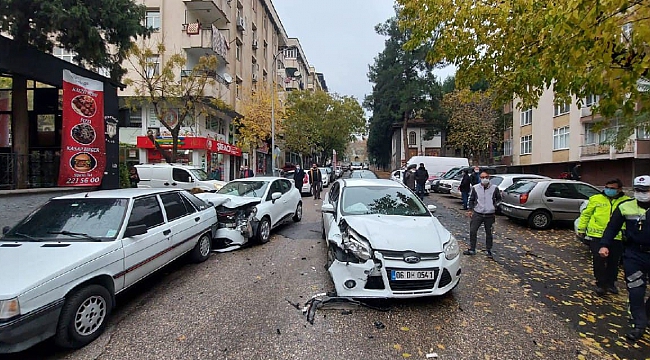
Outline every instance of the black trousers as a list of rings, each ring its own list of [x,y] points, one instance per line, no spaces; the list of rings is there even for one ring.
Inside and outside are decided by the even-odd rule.
[[[648,312],[650,309],[650,299],[645,301],[646,288],[650,271],[650,252],[645,252],[635,249],[629,245],[624,251],[624,268],[629,301],[630,310],[635,328],[644,329],[648,326]]]
[[[614,288],[618,273],[618,266],[623,253],[623,245],[622,241],[615,240],[609,248],[609,256],[605,258],[601,257],[598,252],[600,248],[600,238],[591,238],[590,247],[592,254],[593,273],[596,280],[596,286],[605,289],[613,287]]]
[[[493,236],[492,227],[495,222],[495,214],[482,214],[474,212],[473,211],[470,223],[470,250],[476,250],[477,240],[477,233],[482,223],[484,225],[486,236],[486,249],[491,251],[493,243]]]

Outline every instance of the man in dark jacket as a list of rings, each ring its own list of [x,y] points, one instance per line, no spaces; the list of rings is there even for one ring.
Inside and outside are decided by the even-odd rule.
[[[320,199],[320,194],[322,187],[322,174],[320,170],[317,165],[318,164],[313,164],[311,169],[309,171],[309,180],[314,198],[315,199]]]
[[[468,209],[468,204],[469,196],[471,188],[471,180],[467,170],[466,169],[461,172],[463,173],[460,185],[459,186],[459,191],[461,192],[462,198],[462,207],[463,211]]]
[[[295,185],[295,186],[300,192],[302,189],[302,187],[305,175],[305,171],[303,170],[299,164],[297,164],[295,168],[295,172],[294,173],[293,178]]]
[[[410,189],[415,192],[415,171],[416,165],[414,164],[410,164],[404,172],[403,177],[403,181],[404,185]]]
[[[571,180],[581,181],[581,165],[578,163],[572,168],[571,173]]]
[[[476,185],[480,183],[480,169],[478,166],[474,166],[473,171],[470,175],[469,173],[470,178],[471,186]]]
[[[416,190],[416,194],[421,198],[419,199],[423,199],[426,181],[427,181],[429,176],[428,172],[425,168],[424,163],[419,163],[419,167],[415,173]]]

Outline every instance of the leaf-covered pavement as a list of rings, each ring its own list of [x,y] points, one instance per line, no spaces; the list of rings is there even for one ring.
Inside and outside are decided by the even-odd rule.
[[[587,246],[577,241],[569,224],[560,224],[547,231],[532,230],[522,224],[498,215],[494,230],[494,262],[497,266],[490,266],[491,273],[482,291],[477,291],[474,305],[490,312],[494,305],[490,300],[490,293],[502,291],[521,291],[542,303],[545,307],[524,309],[528,312],[550,312],[549,316],[556,316],[577,332],[590,354],[615,359],[641,359],[650,358],[650,335],[646,334],[641,340],[634,344],[627,343],[624,336],[630,328],[627,307],[627,292],[625,288],[622,268],[619,272],[618,295],[609,294],[602,298],[595,294],[590,252]],[[463,250],[469,242],[469,221],[458,200],[446,195],[432,194],[424,201],[439,205],[438,215],[441,222],[464,244]],[[478,233],[478,250],[485,247],[483,228]],[[467,260],[472,262],[485,261],[486,257],[480,253]],[[534,324],[523,324],[525,331],[532,333]],[[520,306],[514,301],[507,306],[514,308]],[[580,353],[576,358],[583,358],[588,354]]]

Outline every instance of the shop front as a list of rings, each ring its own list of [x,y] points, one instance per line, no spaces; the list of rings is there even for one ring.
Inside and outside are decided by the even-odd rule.
[[[242,153],[240,148],[222,141],[207,137],[182,136],[178,138],[177,163],[199,167],[215,177],[216,180],[228,181],[232,180],[231,172],[231,167],[233,163],[238,163]],[[165,162],[163,155],[156,148],[155,144],[146,136],[137,136],[137,148],[142,149],[146,151],[146,163],[160,163]],[[172,139],[167,137],[160,137],[155,140],[163,151],[171,151],[172,145]]]

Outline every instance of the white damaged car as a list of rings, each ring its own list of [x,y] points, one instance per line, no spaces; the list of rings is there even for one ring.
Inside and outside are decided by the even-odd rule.
[[[229,182],[216,193],[200,193],[195,195],[216,208],[218,220],[218,226],[213,243],[213,249],[218,252],[230,251],[239,248],[253,240],[259,243],[269,242],[271,230],[288,221],[300,222],[302,218],[302,204],[300,192],[293,186],[293,182],[287,179],[278,177],[254,177],[239,179]]]
[[[435,209],[434,205],[425,206],[412,192],[401,184],[388,179],[340,179],[334,183],[322,205],[322,237],[327,240],[328,250],[327,268],[333,280],[338,296],[360,298],[405,298],[442,295],[450,291],[459,283],[461,273],[459,243],[432,213]]]

